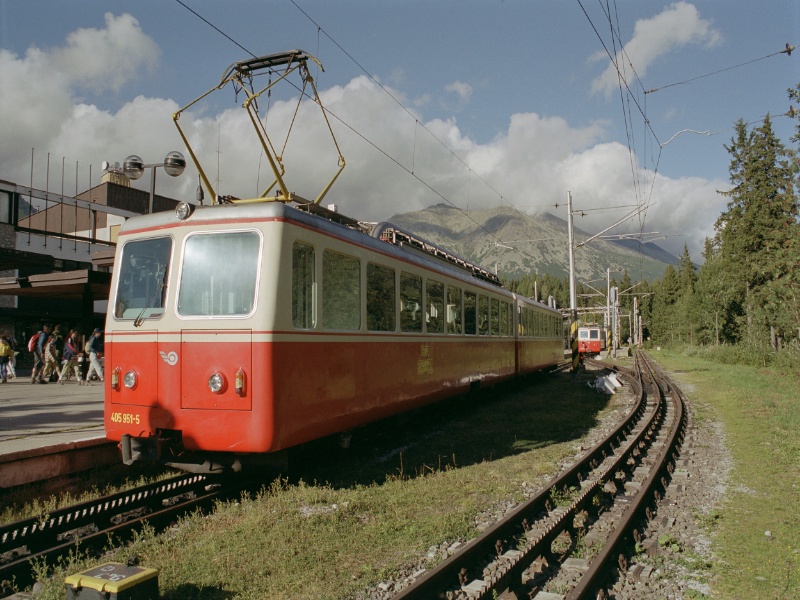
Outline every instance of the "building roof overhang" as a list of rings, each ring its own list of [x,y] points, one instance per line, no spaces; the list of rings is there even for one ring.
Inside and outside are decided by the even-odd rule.
[[[87,270],[66,271],[35,275],[19,278],[0,278],[0,295],[13,295],[27,297],[58,298],[83,298],[87,292],[91,294],[93,300],[108,300],[112,273]]]

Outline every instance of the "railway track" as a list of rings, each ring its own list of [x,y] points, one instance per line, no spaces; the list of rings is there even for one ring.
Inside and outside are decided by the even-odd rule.
[[[424,574],[395,598],[491,598],[508,592],[527,599],[539,593],[558,591],[562,598],[600,598],[614,578],[628,576],[629,550],[640,541],[644,521],[652,517],[668,483],[683,429],[681,394],[657,372],[643,353],[636,358],[636,370],[613,368],[635,391],[636,401],[627,418],[603,441],[584,454],[582,458],[539,493],[436,568]],[[83,551],[101,552],[112,539],[124,540],[145,521],[157,528],[166,527],[184,513],[211,505],[216,499],[231,497],[249,484],[239,481],[233,486],[224,486],[200,475],[185,475],[59,510],[43,518],[32,518],[0,526],[0,598],[12,593],[11,584],[20,589],[32,583],[31,561],[42,558],[49,563],[75,549],[77,539]],[[603,362],[594,365],[609,368]]]
[[[82,551],[101,552],[111,539],[124,540],[145,521],[157,528],[166,527],[180,516],[198,508],[205,508],[230,490],[199,475],[187,474],[99,498],[55,511],[46,516],[26,519],[0,526],[0,598],[13,593],[12,585],[21,589],[33,583],[31,565],[35,559],[44,559],[50,563],[74,550],[78,540]]]
[[[612,585],[621,578],[641,576],[636,567],[629,569],[629,558],[633,550],[644,541],[643,531],[654,516],[670,480],[685,429],[685,414],[682,395],[659,371],[644,353],[638,353],[634,370],[619,369],[593,360],[595,365],[612,368],[631,385],[637,396],[635,408],[615,430],[539,493],[434,569],[424,574],[392,598],[402,599],[518,597],[555,599],[606,598]]]

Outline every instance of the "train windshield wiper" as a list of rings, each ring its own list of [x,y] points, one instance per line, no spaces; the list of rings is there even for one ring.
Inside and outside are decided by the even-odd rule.
[[[153,293],[143,307],[140,313],[134,320],[133,327],[140,327],[146,319],[145,313],[151,306],[153,302],[158,295],[165,287],[165,281],[166,269],[165,267],[161,273],[161,283],[159,283]]]

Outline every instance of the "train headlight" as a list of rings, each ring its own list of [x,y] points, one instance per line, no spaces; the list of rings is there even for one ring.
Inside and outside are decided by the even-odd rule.
[[[135,389],[138,383],[138,377],[134,371],[127,371],[123,378],[123,385],[127,388],[132,390]]]
[[[220,394],[224,392],[227,386],[225,378],[221,373],[215,373],[208,379],[208,386],[211,392],[216,394]]]
[[[184,220],[188,218],[192,214],[194,210],[194,206],[187,202],[183,201],[176,206],[175,213],[179,220]]]

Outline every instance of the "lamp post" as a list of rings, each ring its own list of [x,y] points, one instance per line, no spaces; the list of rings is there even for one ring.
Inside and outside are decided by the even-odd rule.
[[[137,155],[131,155],[126,158],[123,165],[123,172],[132,180],[137,180],[142,176],[146,168],[151,168],[151,177],[148,213],[152,213],[153,209],[155,192],[156,170],[159,167],[163,167],[167,174],[173,177],[176,177],[182,174],[186,166],[186,161],[183,155],[177,151],[173,151],[168,153],[162,163],[144,164],[143,160]]]

